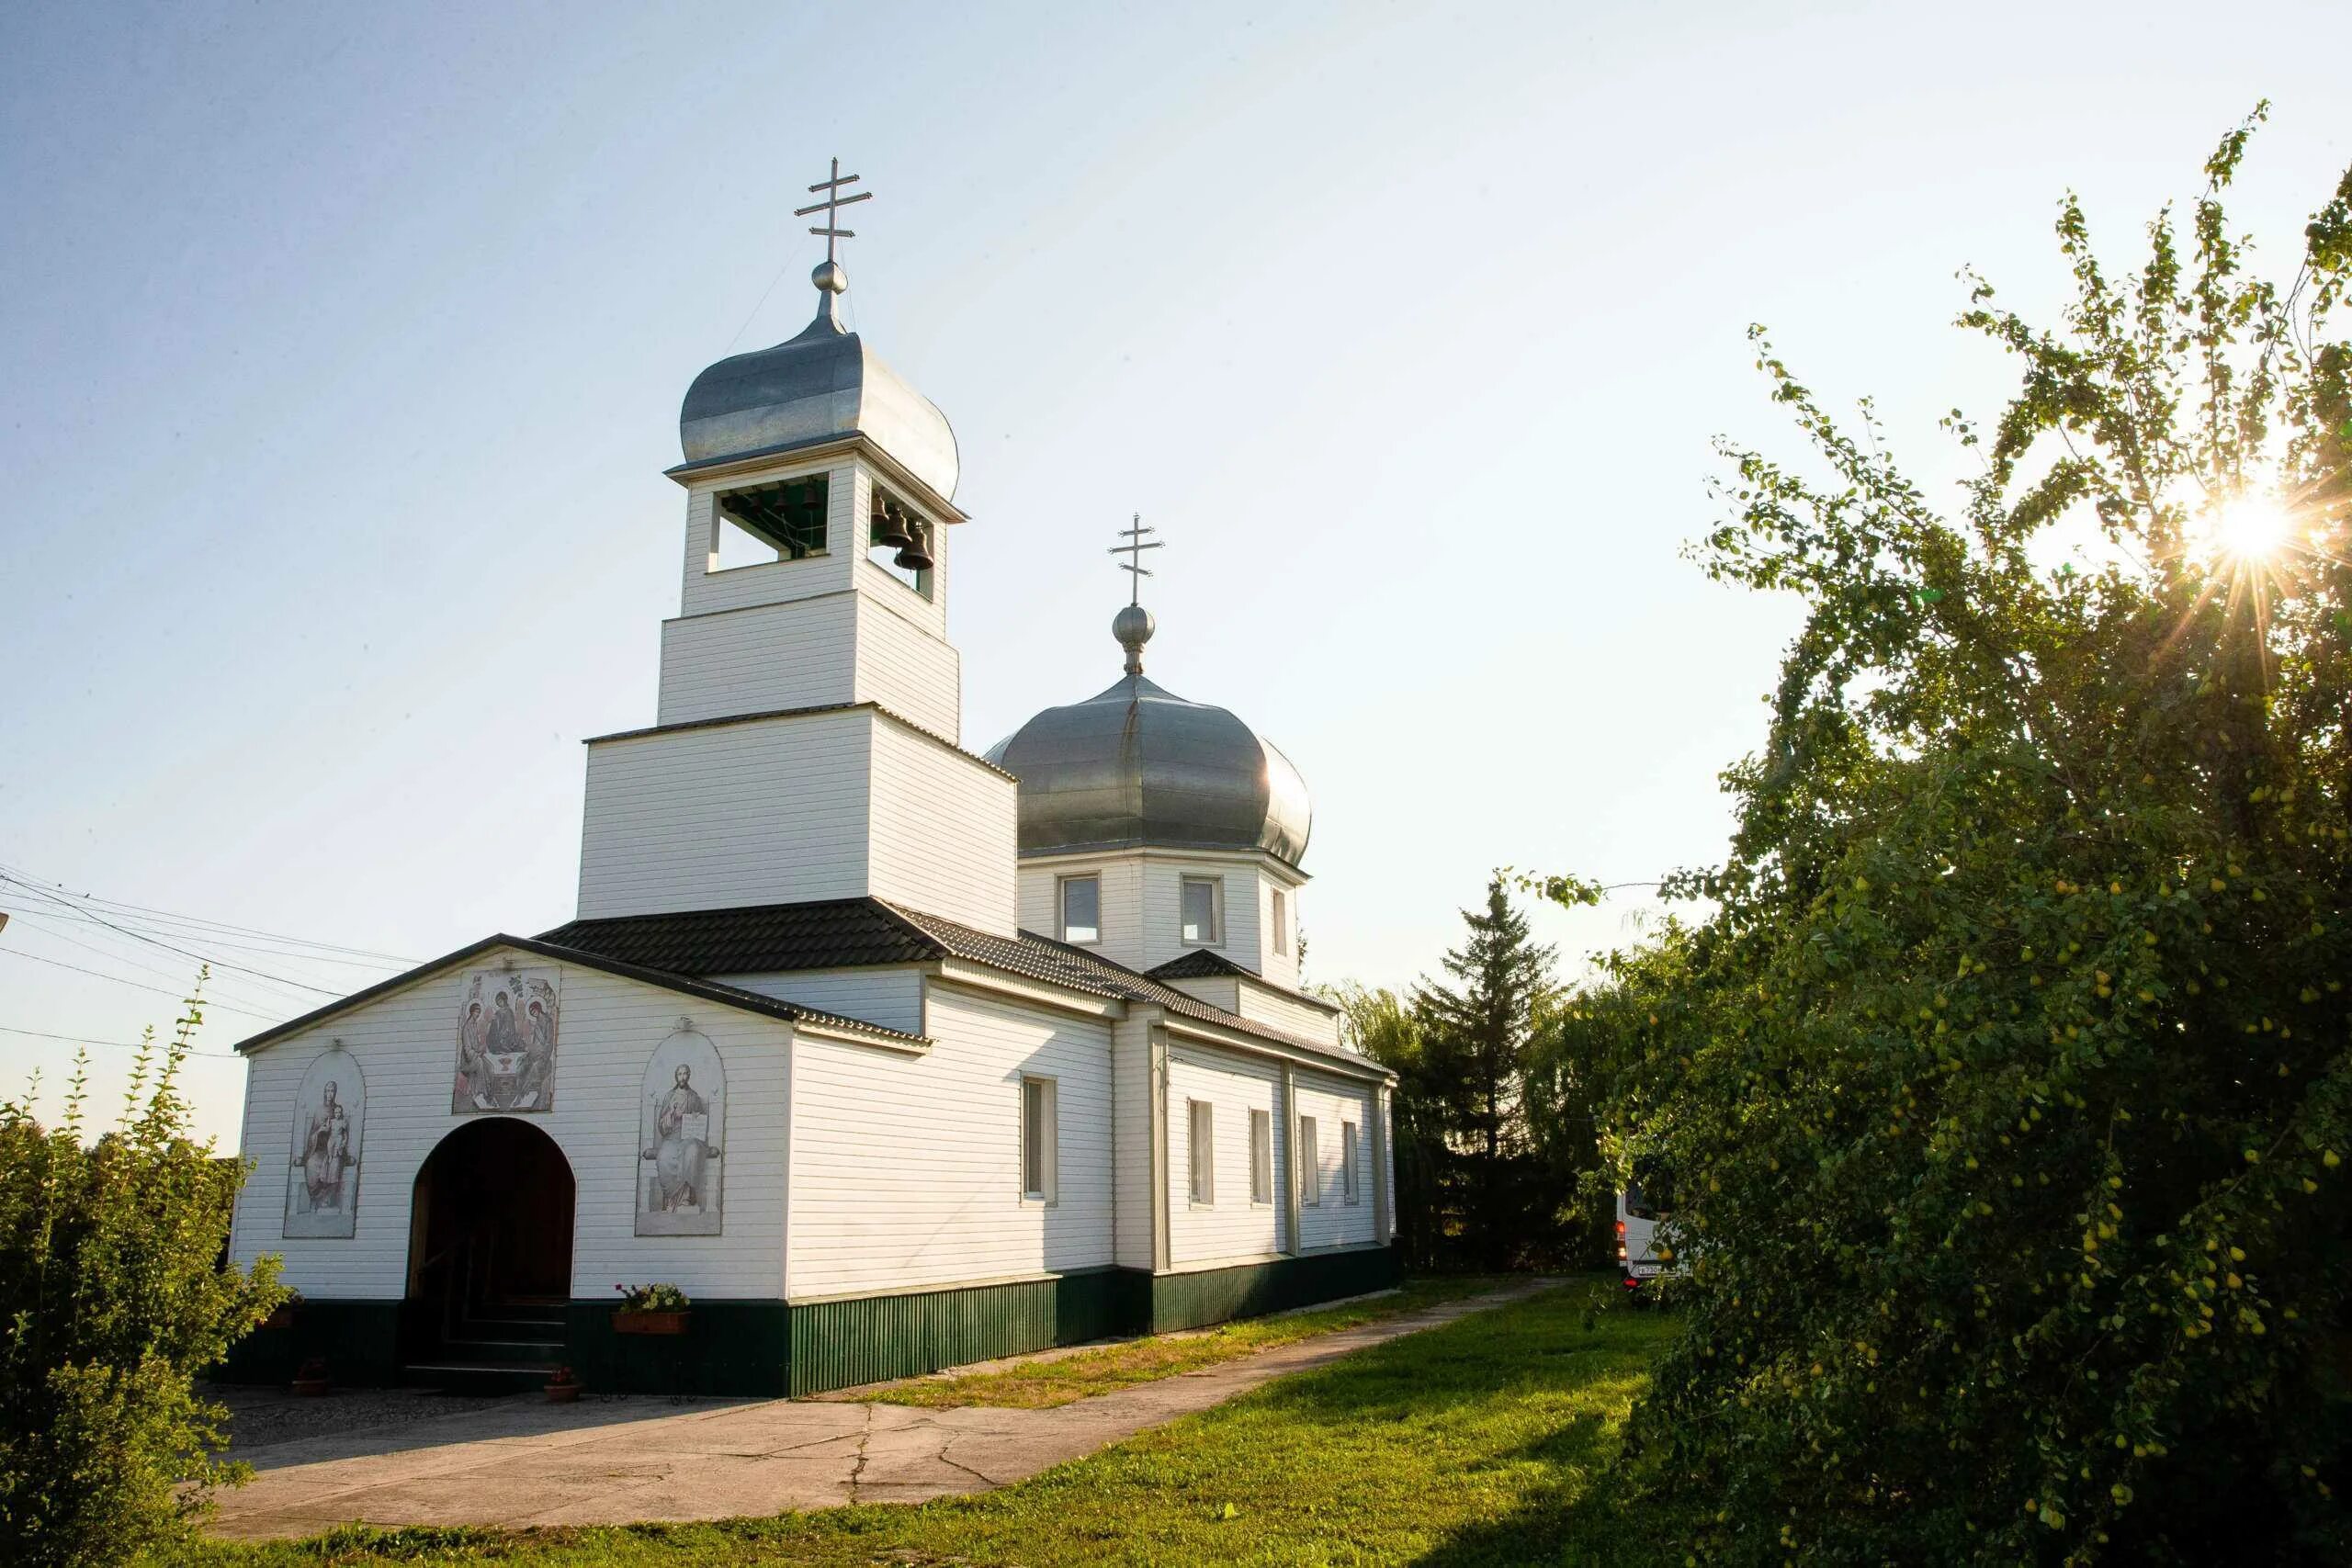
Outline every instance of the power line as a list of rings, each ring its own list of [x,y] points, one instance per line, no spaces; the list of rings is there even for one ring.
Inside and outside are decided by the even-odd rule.
[[[166,969],[84,941],[66,931],[52,929],[47,922],[59,918],[46,911],[11,911],[21,919],[42,922],[35,928],[41,934],[112,962],[128,965],[141,972],[176,982],[181,976]],[[209,994],[220,999],[220,1004],[234,1011],[256,1001],[266,1009],[273,1003],[284,1005],[284,998],[254,998],[217,987]],[[298,1005],[308,1006],[307,998],[300,998]]]
[[[364,968],[380,972],[397,969],[401,964],[390,959],[345,957],[291,948],[235,941],[209,931],[191,931],[146,920],[126,918],[126,925],[147,934],[184,938],[234,951],[264,953],[311,963]],[[66,910],[76,919],[88,919],[82,909]],[[32,919],[35,911],[15,910]]]
[[[0,875],[33,886],[36,890],[116,911],[129,911],[171,922],[357,956],[379,959],[401,965],[413,965],[423,961],[415,958],[341,945],[315,942],[306,938],[197,917],[87,894],[76,894],[58,884],[47,883],[21,867],[0,864]]]
[[[185,991],[151,985],[14,948],[0,948],[0,956],[9,956],[44,964],[109,981],[116,984],[172,997],[183,1001],[193,1000]],[[259,1020],[266,1024],[281,1021],[273,1016],[220,1003],[201,1002],[206,1006]]]
[[[79,909],[85,917],[124,935],[222,969],[244,974],[256,978],[330,997],[336,997],[344,994],[334,989],[272,975],[267,972],[212,958],[120,926],[90,910]],[[0,871],[0,882],[22,887],[71,909],[76,907],[64,896],[51,891]]]
[[[160,1052],[164,1048],[164,1042],[126,1042],[94,1040],[76,1035],[69,1035],[28,1030],[12,1026],[0,1026],[0,1032],[85,1045],[128,1049],[153,1048]],[[238,1053],[204,1051],[191,1047],[184,1054],[219,1059],[240,1060],[243,1059]]]

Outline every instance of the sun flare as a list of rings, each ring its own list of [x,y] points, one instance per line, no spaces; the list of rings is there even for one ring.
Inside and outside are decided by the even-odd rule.
[[[2244,561],[2267,560],[2288,542],[2291,526],[2285,509],[2272,497],[2244,494],[2226,502],[2205,517],[2201,530],[2207,552],[2217,557]]]

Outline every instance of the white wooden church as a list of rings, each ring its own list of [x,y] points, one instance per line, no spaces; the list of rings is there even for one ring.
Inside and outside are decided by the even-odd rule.
[[[959,655],[944,633],[960,513],[957,446],[945,418],[840,322],[830,233],[814,321],[789,342],[713,364],[692,382],[681,415],[685,513],[680,615],[662,624],[656,722],[589,741],[577,919],[535,937],[497,934],[250,1039],[243,1149],[256,1165],[235,1211],[232,1256],[279,1255],[300,1304],[239,1348],[229,1375],[275,1381],[316,1356],[338,1382],[515,1386],[569,1364],[591,1389],[797,1394],[1116,1334],[1164,1330],[1378,1289],[1395,1280],[1387,1071],[1342,1044],[1336,1009],[1299,991],[1298,936],[1310,803],[1288,760],[1229,711],[1177,698],[1143,674],[1153,617],[1132,603],[1114,621],[1125,670],[1099,695],[1040,714],[984,756],[961,736]],[[680,1333],[621,1332],[615,1285],[672,1282],[692,1299]]]

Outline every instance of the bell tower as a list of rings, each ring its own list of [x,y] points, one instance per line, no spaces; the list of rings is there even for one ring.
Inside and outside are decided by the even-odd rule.
[[[682,463],[666,471],[687,493],[679,615],[663,622],[656,726],[591,742],[580,915],[589,917],[872,895],[1009,934],[1012,929],[1011,779],[960,749],[960,660],[944,635],[951,532],[967,519],[953,502],[959,465],[955,435],[941,411],[888,367],[839,317],[848,278],[836,255],[842,208],[871,197],[833,160],[830,177],[810,186],[828,256],[813,271],[816,315],[800,333],[775,346],[718,360],[695,378],[680,412]],[[975,853],[1001,836],[1003,870],[969,865],[945,878],[919,869],[952,834],[966,834]]]

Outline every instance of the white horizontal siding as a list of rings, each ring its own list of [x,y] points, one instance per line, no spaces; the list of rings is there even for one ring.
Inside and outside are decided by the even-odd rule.
[[[562,970],[552,1111],[514,1117],[543,1131],[561,1148],[576,1180],[571,1294],[601,1300],[616,1281],[672,1280],[696,1297],[772,1298],[781,1292],[788,1024],[589,969],[514,953],[518,966]],[[496,951],[466,966],[434,976],[260,1050],[250,1060],[243,1145],[258,1162],[236,1201],[232,1252],[242,1265],[266,1252],[284,1258],[284,1281],[315,1299],[392,1299],[405,1295],[413,1185],[424,1159],[446,1135],[482,1117],[450,1111],[465,974],[498,964]],[[725,1064],[728,1101],[723,1165],[724,1234],[707,1237],[636,1237],[636,1185],[641,1175],[639,1099],[650,1056],[683,1015],[717,1045]],[[306,1067],[336,1039],[359,1061],[366,1089],[354,1236],[345,1240],[282,1237],[297,1090]]]
[[[934,985],[928,1006],[934,1047],[921,1057],[801,1036],[795,1046],[792,1220],[786,1282],[793,1298],[935,1285],[1108,1265],[1113,1257],[1109,1026]],[[1022,1201],[1020,1164],[1020,1077],[1025,1073],[1057,1079],[1058,1198],[1050,1207]]]
[[[1306,1039],[1334,1046],[1341,1044],[1339,1015],[1250,980],[1238,979],[1238,1000],[1220,1004],[1246,1018],[1263,1022]]]
[[[1296,1075],[1297,1115],[1314,1117],[1317,1124],[1316,1180],[1322,1199],[1318,1206],[1307,1206],[1302,1200],[1300,1226],[1304,1250],[1374,1241],[1374,1211],[1371,1154],[1372,1092],[1369,1086],[1302,1071]],[[1345,1203],[1341,1170],[1342,1122],[1356,1125],[1357,1202]]]
[[[1281,1250],[1283,1235],[1279,1176],[1284,1157],[1280,1066],[1188,1044],[1170,1049],[1167,1107],[1169,1160],[1168,1203],[1170,1267],[1181,1268],[1217,1260],[1270,1256]],[[1189,1101],[1203,1100],[1213,1106],[1214,1201],[1205,1207],[1191,1201],[1191,1122]],[[1276,1180],[1267,1203],[1255,1203],[1250,1199],[1250,1115],[1252,1109],[1268,1112]]]
[[[657,723],[669,726],[717,717],[855,702],[856,596],[844,591],[831,594],[666,621],[662,626],[662,658]]]
[[[869,893],[867,861],[871,738],[878,716],[863,709],[771,719],[602,742],[589,747],[579,908],[581,918],[858,897]]]
[[[884,717],[874,726],[870,886],[873,895],[1008,937],[1015,931],[1017,805],[1013,782],[985,764]]]
[[[1260,962],[1253,966],[1272,984],[1294,989],[1300,988],[1299,936],[1304,925],[1299,902],[1305,878],[1269,864],[1258,868],[1254,897],[1259,908]],[[1284,921],[1288,928],[1283,952],[1275,952],[1272,899],[1277,890],[1284,892],[1288,905]]]
[[[1021,863],[1019,870],[1020,927],[1061,941],[1058,885],[1062,877],[1093,875],[1100,879],[1101,941],[1084,945],[1114,962],[1134,967],[1142,952],[1141,910],[1141,860],[1138,855]]]
[[[909,1033],[924,1032],[923,975],[914,967],[864,967],[849,969],[797,971],[711,976],[722,983]]]
[[[921,601],[888,573],[868,573],[856,598],[855,700],[876,702],[916,725],[960,744],[960,663],[955,648],[917,622],[907,601]]]
[[[1238,996],[1242,984],[1238,977],[1230,975],[1168,979],[1165,984],[1199,1000],[1229,1012],[1238,1013]]]

